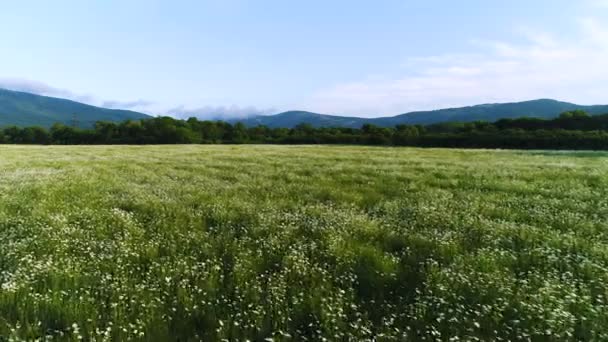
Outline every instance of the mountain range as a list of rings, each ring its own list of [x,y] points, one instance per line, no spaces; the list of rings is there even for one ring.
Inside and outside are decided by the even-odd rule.
[[[92,127],[95,122],[100,121],[123,121],[129,119],[142,119],[151,118],[148,115],[132,111],[101,108],[69,100],[38,95],[22,92],[0,89],[0,126],[36,126],[49,127],[56,123],[71,125],[75,124],[79,127]]]
[[[438,110],[412,112],[390,117],[367,118],[327,115],[302,111],[292,111],[266,116],[260,115],[244,119],[232,120],[234,122],[241,122],[248,126],[265,125],[271,127],[293,127],[301,123],[306,123],[316,127],[345,127],[358,128],[365,124],[372,124],[385,127],[391,127],[399,124],[418,125],[426,125],[443,122],[458,122],[487,121],[492,122],[504,118],[532,117],[548,119],[558,117],[562,112],[580,109],[585,111],[592,115],[608,114],[608,105],[597,105],[587,106],[547,99],[510,103],[485,104],[466,107],[442,109]]]
[[[366,118],[329,115],[302,111],[290,111],[272,115],[257,115],[242,119],[227,120],[232,123],[241,122],[248,126],[264,125],[272,128],[281,127],[292,128],[299,124],[304,123],[317,127],[343,127],[358,128],[365,124],[371,124],[387,127],[403,124],[416,124],[425,125],[449,121],[468,122],[481,120],[492,122],[502,118],[532,117],[549,119],[556,117],[562,112],[579,109],[584,110],[592,115],[608,114],[608,105],[597,105],[587,106],[547,99],[508,103],[485,104],[473,106],[426,111],[412,112],[390,117]],[[49,127],[56,123],[61,123],[71,125],[75,124],[79,127],[92,127],[96,121],[116,121],[147,119],[152,116],[134,111],[102,108],[64,99],[50,97],[15,91],[0,89],[0,126],[36,126]]]

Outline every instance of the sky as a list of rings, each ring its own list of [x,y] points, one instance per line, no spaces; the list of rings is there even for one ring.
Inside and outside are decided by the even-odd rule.
[[[270,114],[288,110],[306,110],[328,114],[372,117],[396,115],[407,112],[477,104],[551,98],[583,104],[608,104],[608,0],[424,0],[309,0],[305,1],[265,0],[22,0],[3,3],[0,12],[0,87],[71,99],[95,105],[141,111],[156,115],[209,118]]]

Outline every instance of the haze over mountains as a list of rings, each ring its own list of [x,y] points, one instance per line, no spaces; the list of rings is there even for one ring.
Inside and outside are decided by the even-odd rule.
[[[69,100],[38,95],[22,92],[0,89],[0,126],[34,126],[49,127],[56,123],[60,123],[70,125],[75,124],[79,127],[92,127],[96,121],[123,121],[129,119],[145,119],[151,117],[145,114],[132,111],[101,108]]]
[[[248,118],[228,120],[232,123],[241,122],[248,126],[264,125],[270,127],[282,127],[291,128],[303,122],[316,127],[343,127],[358,128],[367,123],[387,127],[403,124],[418,124],[423,125],[451,121],[467,122],[480,120],[492,122],[502,118],[533,117],[551,119],[565,111],[581,109],[593,115],[608,113],[608,105],[585,106],[548,99],[496,104],[484,104],[475,106],[427,111],[412,112],[390,117],[368,118],[338,116],[299,111],[290,111],[272,115],[255,115]],[[0,126],[36,126],[49,127],[56,123],[61,123],[71,125],[75,123],[80,127],[92,127],[96,121],[113,121],[136,120],[150,118],[151,116],[133,111],[101,108],[69,100],[43,96],[27,93],[0,89]]]

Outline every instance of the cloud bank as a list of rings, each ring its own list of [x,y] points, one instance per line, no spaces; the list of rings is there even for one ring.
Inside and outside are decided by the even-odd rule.
[[[189,109],[182,106],[171,109],[167,112],[168,115],[182,119],[193,117],[200,119],[211,120],[225,120],[250,117],[251,116],[262,115],[266,115],[274,113],[275,109],[261,109],[251,106],[242,107],[234,105],[230,106],[206,106],[199,108]]]
[[[116,109],[130,109],[147,108],[155,104],[155,102],[151,101],[144,100],[140,100],[132,101],[103,101],[104,102],[100,105],[105,108]]]
[[[54,87],[42,82],[17,78],[0,78],[0,88],[46,96],[63,98],[84,103],[90,103],[94,101],[93,97],[89,95],[78,95],[68,90]]]
[[[316,104],[313,110],[317,111],[375,116],[395,114],[413,110],[432,109],[467,105],[488,102],[501,102],[540,98],[551,98],[588,104],[608,102],[608,26],[594,18],[583,18],[578,21],[579,30],[572,39],[556,37],[548,33],[523,29],[524,43],[518,44],[500,41],[473,41],[469,43],[484,52],[473,54],[448,54],[407,59],[400,77],[385,76],[332,86],[315,94],[311,102]],[[573,89],[576,89],[577,98],[572,98]]]

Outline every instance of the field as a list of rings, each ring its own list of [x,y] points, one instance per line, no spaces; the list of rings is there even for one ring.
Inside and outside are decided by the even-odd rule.
[[[608,340],[608,154],[589,152],[536,152],[318,146],[187,146],[42,147],[0,146],[0,340],[183,340],[377,340],[381,341],[428,340]]]

